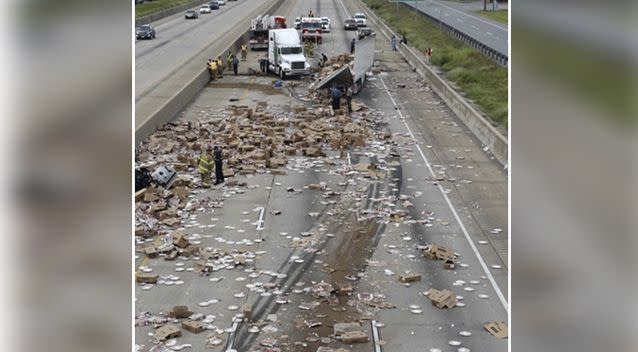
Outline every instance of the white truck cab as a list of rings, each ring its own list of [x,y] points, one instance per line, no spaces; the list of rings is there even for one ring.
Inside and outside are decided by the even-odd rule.
[[[268,70],[278,75],[282,80],[289,76],[309,75],[310,71],[310,66],[306,60],[299,36],[298,32],[293,28],[279,29],[269,30],[268,51]]]

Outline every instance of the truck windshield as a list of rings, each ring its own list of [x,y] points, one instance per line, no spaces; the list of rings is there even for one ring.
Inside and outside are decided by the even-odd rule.
[[[283,55],[292,54],[301,54],[302,52],[302,51],[301,47],[285,47],[280,49],[280,53]]]
[[[322,27],[321,22],[305,22],[303,23],[302,24],[302,28],[305,29],[321,29]]]

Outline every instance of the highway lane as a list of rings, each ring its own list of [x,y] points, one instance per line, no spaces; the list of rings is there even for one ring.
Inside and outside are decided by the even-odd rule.
[[[183,12],[161,20],[155,25],[157,36],[154,40],[135,41],[135,66],[136,100],[153,88],[160,82],[169,79],[170,75],[186,63],[202,50],[217,40],[230,28],[236,25],[239,20],[249,15],[254,8],[267,2],[269,0],[241,0],[234,2],[229,2],[218,10],[213,10],[211,14],[201,14],[198,20],[185,20]]]
[[[452,6],[447,1],[427,0],[428,1],[408,2],[404,3],[453,27],[475,39],[487,46],[503,54],[508,55],[508,29],[506,25],[472,14]]]

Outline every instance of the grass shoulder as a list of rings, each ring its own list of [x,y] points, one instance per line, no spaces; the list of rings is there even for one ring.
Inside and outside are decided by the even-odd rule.
[[[149,15],[153,13],[161,11],[172,7],[179,6],[193,1],[191,0],[154,0],[149,2],[145,2],[141,4],[135,4],[135,17],[137,18]]]
[[[484,11],[482,10],[476,12],[482,16],[501,23],[508,24],[508,10],[485,11]]]

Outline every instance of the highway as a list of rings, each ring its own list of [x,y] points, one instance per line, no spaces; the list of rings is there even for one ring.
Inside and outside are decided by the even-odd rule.
[[[259,174],[253,177],[238,177],[250,185],[243,193],[232,188],[212,189],[195,194],[197,198],[225,199],[222,208],[203,211],[185,219],[181,226],[187,234],[199,234],[203,245],[228,250],[239,247],[260,253],[251,269],[222,270],[211,275],[215,280],[176,270],[179,266],[192,266],[192,261],[182,260],[180,265],[162,259],[148,260],[138,253],[135,266],[150,266],[156,273],[180,275],[184,285],[158,285],[149,290],[136,286],[136,312],[168,311],[173,305],[185,304],[196,311],[215,315],[215,327],[228,330],[223,344],[211,350],[264,351],[260,344],[267,337],[277,338],[281,351],[316,351],[319,346],[344,347],[352,351],[456,351],[459,347],[474,351],[507,351],[507,340],[498,340],[483,329],[483,324],[493,320],[508,321],[507,171],[484,151],[480,143],[451,111],[390,47],[387,39],[379,34],[376,39],[376,62],[382,73],[369,78],[364,89],[355,99],[383,116],[379,121],[391,130],[391,141],[370,140],[368,146],[351,151],[341,159],[337,151],[327,155],[336,165],[294,157],[285,175]],[[254,106],[257,102],[267,101],[270,108],[285,111],[305,104],[303,99],[307,94],[307,82],[296,82],[289,95],[269,89],[274,76],[264,77],[226,75],[205,88],[180,115],[183,120],[195,121],[230,104]],[[320,281],[343,283],[355,275],[353,301],[355,305],[366,293],[383,294],[397,308],[374,311],[373,318],[380,323],[375,330],[367,319],[362,324],[372,341],[375,331],[383,342],[375,347],[374,342],[346,345],[332,339],[320,342],[331,334],[334,322],[356,320],[363,315],[341,298],[337,305],[323,304],[314,310],[298,309],[301,303],[313,299],[301,291]],[[352,0],[289,0],[276,14],[285,15],[289,21],[312,8],[315,14],[332,18],[332,33],[324,35],[324,43],[315,50],[315,59],[323,52],[330,56],[346,52],[355,33],[343,31],[342,21],[360,9]],[[429,219],[430,226],[414,221],[357,223],[350,214],[389,207],[402,208],[398,195],[409,195],[413,204],[407,209],[411,219]],[[459,254],[462,265],[455,270],[444,270],[441,262],[424,259],[416,246],[435,243],[451,247]],[[444,310],[433,307],[421,293],[432,287],[449,289],[462,298],[465,306]],[[375,182],[341,172],[357,162],[376,162],[387,176]],[[247,304],[253,306],[253,319],[262,321],[258,334],[249,323],[233,325],[230,306]],[[291,238],[304,238],[309,232],[323,244],[316,253],[290,247]],[[272,282],[289,296],[289,304],[277,304],[278,293],[265,294],[248,289],[263,282]],[[306,189],[307,184],[320,182],[345,195],[330,203],[317,191]],[[178,343],[191,343],[194,351],[204,350],[202,336],[184,332]],[[421,274],[423,279],[408,286],[398,282],[398,275],[408,271]],[[149,350],[149,327],[138,327],[135,332],[137,343]],[[245,73],[259,55],[250,51],[248,61],[239,65]],[[256,230],[259,206],[264,208],[263,230]],[[319,320],[322,326],[309,328],[303,323],[308,320]],[[211,300],[216,302],[202,309],[197,303]],[[289,186],[302,192],[287,192]],[[454,340],[462,345],[452,347]]]
[[[504,24],[485,18],[477,14],[472,14],[470,10],[476,7],[466,4],[457,3],[450,1],[426,0],[425,1],[405,2],[405,4],[431,16],[455,28],[480,42],[504,55],[508,55],[508,26]]]

